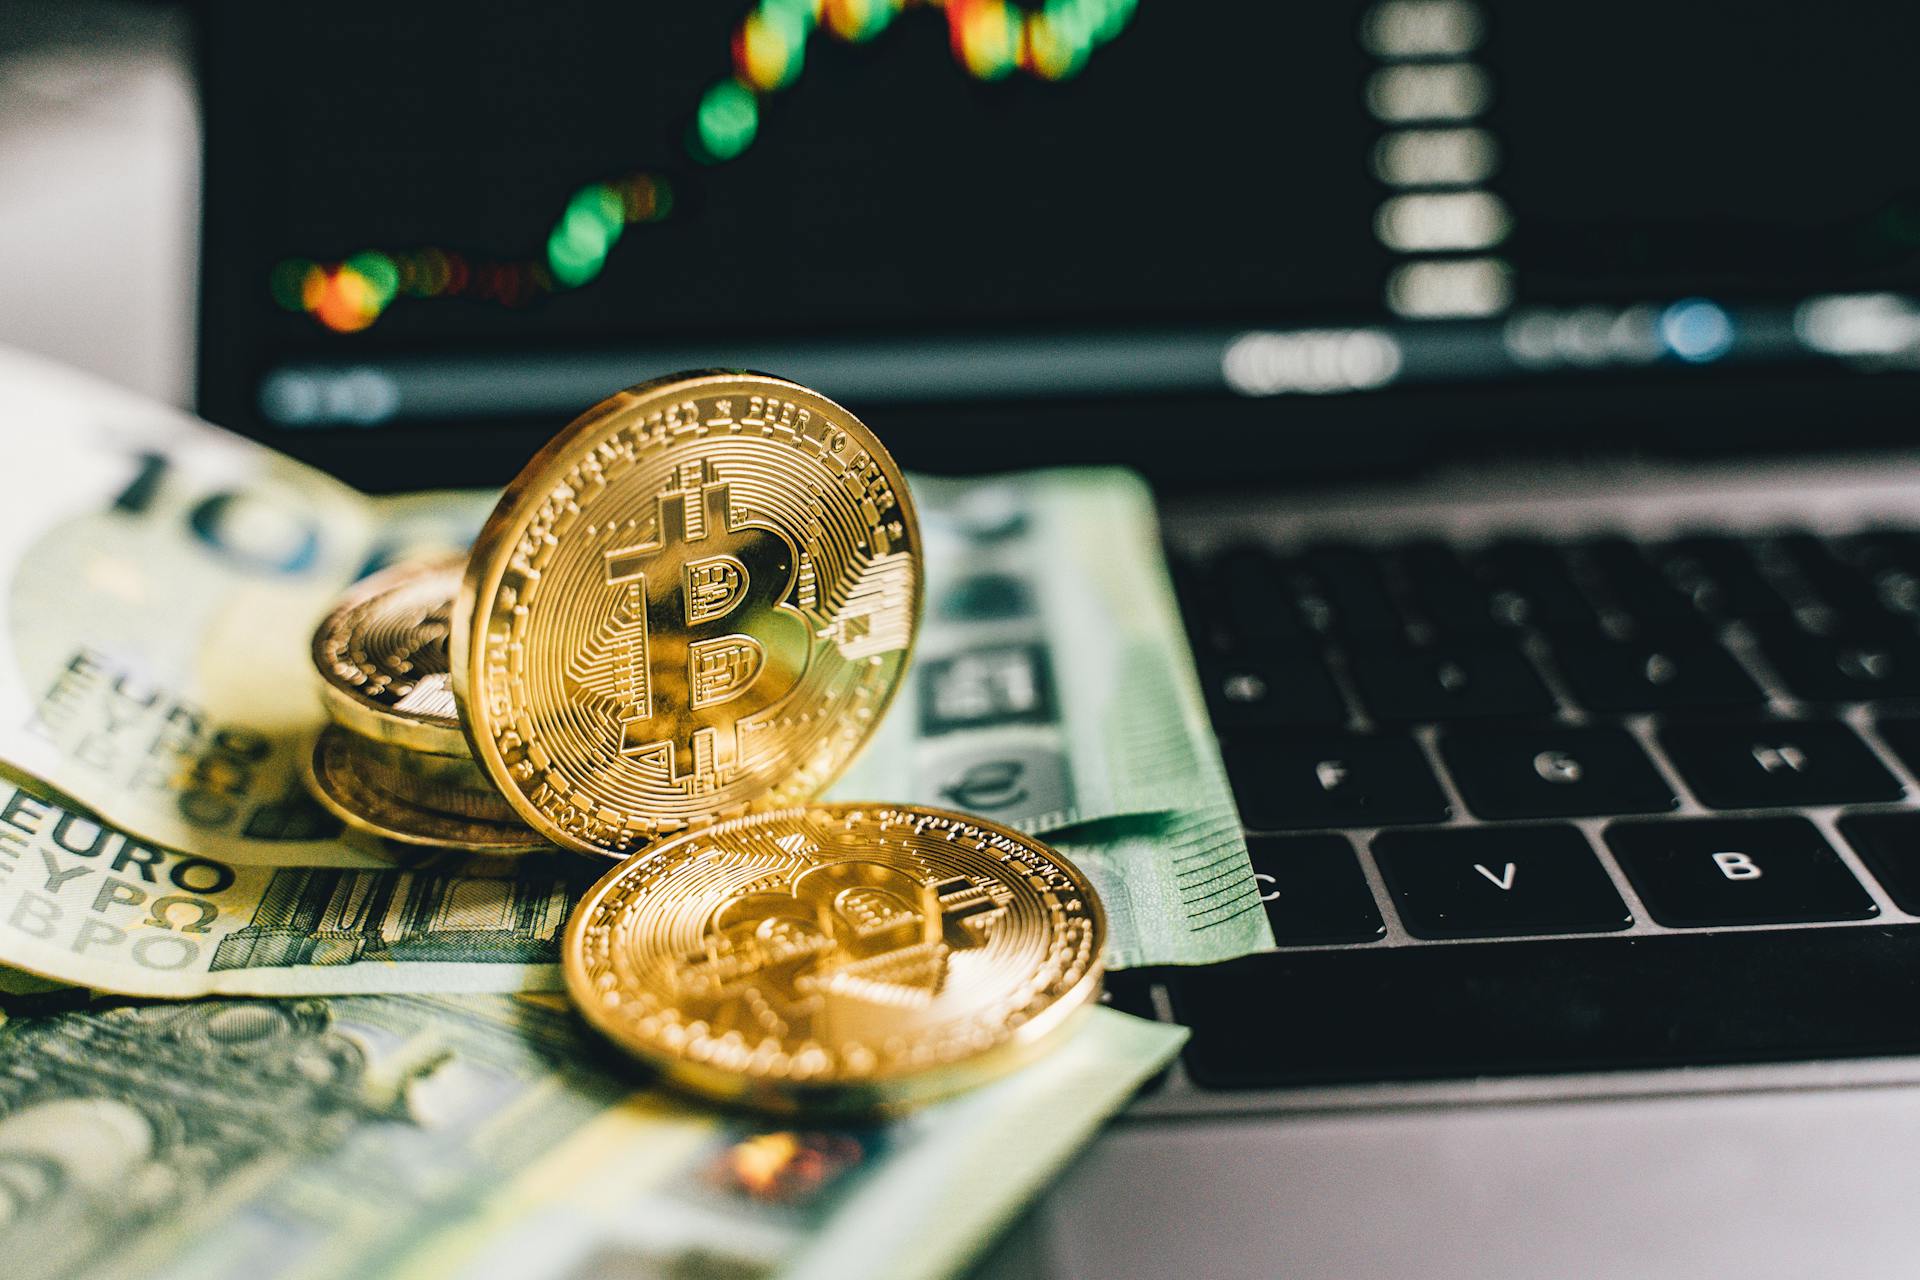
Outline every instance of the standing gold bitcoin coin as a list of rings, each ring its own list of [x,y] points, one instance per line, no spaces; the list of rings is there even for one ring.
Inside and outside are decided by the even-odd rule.
[[[644,384],[608,399],[563,430],[512,482],[478,538],[455,605],[452,640],[454,683],[475,757],[531,827],[566,847],[620,857],[663,832],[811,798],[842,770],[876,724],[907,662],[921,598],[919,536],[903,478],[879,442],[842,407],[792,382],[753,373],[701,373]]]
[[[774,1108],[887,1109],[947,1093],[1016,1065],[1042,1050],[1098,992],[1106,926],[1096,895],[1080,871],[1034,839],[983,821],[925,808],[835,804],[760,814],[684,834],[624,861],[588,892],[569,920],[562,953],[569,992],[584,1016],[611,1039],[688,1087],[718,1097]]]
[[[316,631],[312,651],[330,717],[362,736],[414,750],[465,757],[470,751],[461,729],[450,678],[448,644],[450,612],[465,560],[441,558],[387,568],[352,587]]]

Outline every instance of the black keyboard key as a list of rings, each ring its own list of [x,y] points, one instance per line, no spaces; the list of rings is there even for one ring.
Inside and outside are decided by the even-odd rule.
[[[1207,1089],[1257,1089],[1364,1080],[1408,1080],[1873,1056],[1920,1051],[1920,1019],[1888,1012],[1911,1010],[1920,962],[1920,929],[1909,925],[1870,925],[1832,929],[1780,928],[1721,933],[1454,943],[1442,947],[1270,951],[1223,964],[1177,969],[1168,979],[1175,1017],[1194,1031],[1184,1055],[1190,1077]]]
[[[1592,604],[1576,583],[1570,565],[1560,550],[1535,541],[1507,540],[1495,543],[1480,553],[1479,560],[1491,580],[1501,589],[1519,598],[1525,604],[1525,620],[1536,628],[1554,634],[1589,636],[1601,634],[1601,621]]]
[[[1838,553],[1868,578],[1879,610],[1891,619],[1920,620],[1920,535],[1910,531],[1880,530],[1836,540]]]
[[[1554,727],[1528,730],[1446,732],[1440,739],[1440,751],[1471,812],[1493,819],[1590,816],[1667,812],[1676,806],[1678,799],[1628,732],[1612,727]]]
[[[1631,926],[1632,916],[1584,837],[1572,826],[1540,826],[1382,833],[1372,846],[1398,913],[1409,932],[1423,938],[1455,938],[1620,930]]]
[[[1920,811],[1850,814],[1839,821],[1839,829],[1899,906],[1909,913],[1920,914]]]
[[[1355,646],[1349,655],[1350,667],[1365,707],[1382,722],[1402,723],[1463,718],[1520,717],[1550,714],[1556,707],[1552,696],[1517,645],[1509,642],[1489,641],[1414,648],[1387,645]]]
[[[1880,736],[1907,767],[1911,771],[1920,772],[1920,718],[1906,717],[1883,717],[1877,721],[1875,727]]]
[[[1828,544],[1810,534],[1777,535],[1766,543],[1768,554],[1785,567],[1805,602],[1828,617],[1823,629],[1837,633],[1884,627],[1889,620],[1871,580],[1850,564],[1839,558]]]
[[[1906,620],[1910,624],[1920,617],[1920,575],[1905,567],[1883,565],[1872,568],[1871,575],[1874,589],[1882,610],[1889,618]]]
[[[1510,624],[1500,616],[1491,592],[1475,578],[1454,548],[1440,542],[1419,542],[1401,548],[1399,558],[1402,572],[1422,616],[1444,637],[1474,638],[1497,634]]]
[[[1685,537],[1668,544],[1660,553],[1670,578],[1692,598],[1696,605],[1718,619],[1745,620],[1782,616],[1791,610],[1788,602],[1760,570],[1746,546],[1737,540],[1716,534]]]
[[[1352,848],[1345,837],[1329,834],[1301,836],[1252,836],[1247,839],[1249,855],[1277,946],[1378,941],[1386,929]]]
[[[1303,567],[1321,584],[1333,614],[1334,625],[1348,635],[1398,635],[1404,630],[1405,620],[1393,600],[1378,559],[1372,552],[1352,546],[1323,545],[1311,548],[1302,556]]]
[[[1577,700],[1589,710],[1607,713],[1756,706],[1764,702],[1764,693],[1727,650],[1711,639],[1676,639],[1671,642],[1660,640],[1602,641],[1555,646],[1555,663]]]
[[[1150,980],[1139,971],[1108,971],[1103,978],[1100,1003],[1128,1014],[1150,1020],[1159,1020],[1152,1000]]]
[[[1416,741],[1405,735],[1352,736],[1325,735],[1302,741],[1247,741],[1231,738],[1225,745],[1226,763],[1243,822],[1251,829],[1276,831],[1368,826],[1440,821],[1449,815],[1448,805]]]
[[[1812,702],[1834,702],[1920,696],[1920,638],[1888,630],[1869,636],[1850,631],[1828,636],[1812,634],[1787,619],[1753,626],[1763,654],[1795,696]]]
[[[1626,538],[1600,538],[1582,545],[1582,553],[1598,575],[1613,606],[1632,621],[1635,635],[1647,638],[1697,635],[1705,628],[1705,619],[1694,603],[1649,562],[1641,549]]]
[[[1346,705],[1317,653],[1302,651],[1283,661],[1217,659],[1201,663],[1201,676],[1214,726],[1222,735],[1249,729],[1299,727],[1343,727],[1348,719]]]
[[[1815,630],[1825,632],[1832,630],[1837,617],[1825,598],[1802,571],[1792,550],[1795,544],[1811,540],[1807,534],[1777,534],[1748,539],[1746,544],[1761,572],[1786,602],[1793,616]]]
[[[1283,562],[1258,547],[1241,546],[1222,552],[1216,559],[1206,588],[1212,593],[1211,607],[1218,613],[1228,648],[1236,652],[1263,655],[1274,647],[1306,640],[1312,635],[1299,608]]]
[[[1879,914],[1877,906],[1810,821],[1799,817],[1613,823],[1605,837],[1651,915],[1662,924],[1680,927],[1865,919]]]
[[[1704,805],[1720,809],[1787,807],[1898,799],[1904,793],[1900,784],[1846,725],[1830,720],[1668,725],[1660,729],[1660,742],[1685,781]]]
[[[1920,573],[1920,532],[1900,529],[1873,529],[1865,532],[1834,539],[1835,548],[1846,558],[1870,570],[1900,568],[1912,573]]]

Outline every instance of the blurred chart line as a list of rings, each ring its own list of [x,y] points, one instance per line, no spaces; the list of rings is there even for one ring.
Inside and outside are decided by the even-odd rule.
[[[1138,0],[1052,0],[1028,10],[1001,0],[760,0],[733,32],[731,73],[702,94],[686,133],[685,149],[691,161],[707,166],[736,159],[758,134],[763,98],[794,83],[803,69],[807,44],[823,32],[852,45],[870,42],[910,4],[944,11],[954,61],[974,80],[997,81],[1018,70],[1051,82],[1076,76],[1093,52],[1118,35],[1133,15]],[[369,249],[332,263],[289,257],[274,266],[268,284],[276,303],[288,311],[303,312],[328,329],[347,334],[368,328],[400,297],[423,299],[461,297],[516,307],[538,298],[583,286],[597,277],[628,226],[666,219],[673,206],[673,180],[659,172],[638,172],[586,185],[573,193],[550,231],[540,255],[516,261],[476,261],[453,249],[431,246],[402,251]]]

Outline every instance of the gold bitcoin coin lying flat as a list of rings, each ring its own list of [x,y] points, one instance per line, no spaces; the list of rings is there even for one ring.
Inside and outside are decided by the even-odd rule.
[[[375,785],[367,776],[359,739],[338,725],[327,725],[320,733],[306,761],[305,782],[317,801],[353,829],[396,842],[478,853],[517,854],[547,850],[552,846],[522,824],[494,822],[439,812],[411,803]]]
[[[313,655],[330,717],[356,733],[418,751],[466,757],[470,751],[460,725],[449,673],[448,630],[453,597],[465,562],[460,558],[442,558],[388,568],[355,585],[315,631]]]
[[[1082,873],[1038,841],[993,824],[925,808],[833,804],[749,816],[678,836],[623,862],[590,890],[569,919],[562,953],[568,989],[585,1017],[612,1040],[690,1088],[728,1100],[775,1108],[885,1110],[940,1096],[1010,1068],[1042,1051],[1098,992],[1106,925],[1096,895]]]
[[[645,384],[610,398],[562,431],[514,480],[479,536],[456,602],[451,640],[455,687],[475,757],[529,825],[556,842],[584,852],[623,855],[663,832],[811,798],[842,770],[875,726],[908,660],[921,593],[918,531],[903,479],[886,451],[848,411],[795,384],[763,375],[707,372]]]
[[[525,827],[518,816],[469,755],[451,756],[413,750],[364,738],[356,743],[354,754],[360,776],[372,786],[415,805],[442,813]]]

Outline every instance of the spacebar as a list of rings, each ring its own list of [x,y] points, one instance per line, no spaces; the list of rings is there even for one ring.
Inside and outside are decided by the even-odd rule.
[[[1203,1088],[1243,1089],[1324,1083],[1663,1067],[1700,1064],[1920,1053],[1920,928],[1912,925],[1317,952],[1267,953],[1208,968],[1172,972],[1167,978],[1176,1016],[1194,1030],[1185,1055],[1188,1072]]]

